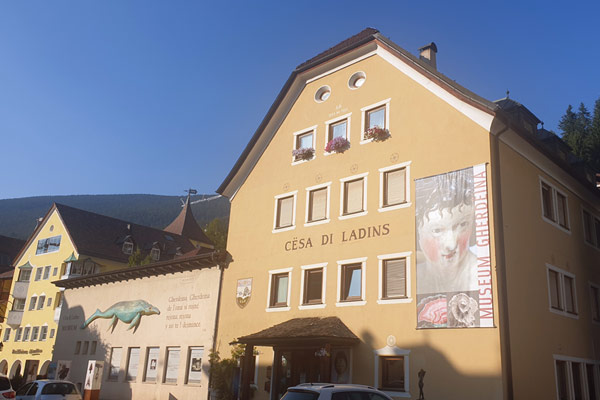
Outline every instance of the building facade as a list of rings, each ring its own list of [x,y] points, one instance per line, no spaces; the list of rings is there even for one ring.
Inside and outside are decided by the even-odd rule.
[[[427,398],[463,399],[542,398],[599,398],[600,333],[598,314],[600,199],[592,173],[562,150],[558,139],[536,128],[539,120],[523,106],[509,98],[491,103],[436,71],[436,44],[424,46],[418,59],[372,29],[367,29],[297,67],[218,192],[231,199],[228,250],[234,260],[224,274],[217,350],[227,355],[230,342],[247,345],[241,385],[241,399],[247,399],[252,386],[258,399],[278,399],[289,386],[304,382],[358,383],[376,386],[396,398],[418,398],[422,389]]]
[[[61,290],[52,283],[57,280],[128,268],[129,258],[139,250],[139,257],[156,261],[169,260],[179,255],[211,252],[212,244],[205,236],[191,240],[173,231],[165,231],[143,226],[58,204],[54,204],[39,224],[15,260],[16,269],[12,281],[7,320],[2,324],[2,349],[0,353],[0,372],[12,377],[18,374],[31,381],[38,376],[45,376],[51,360],[64,299]],[[189,200],[181,213],[189,213]],[[187,225],[181,223],[180,230]]]

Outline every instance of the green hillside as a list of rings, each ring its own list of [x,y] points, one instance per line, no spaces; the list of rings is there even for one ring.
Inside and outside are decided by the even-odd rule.
[[[140,224],[158,228],[164,228],[177,216],[181,209],[182,201],[186,197],[137,194],[130,195],[82,195],[60,196],[45,196],[0,200],[0,235],[8,236],[23,239],[27,239],[35,227],[37,219],[44,216],[54,202]],[[223,197],[212,200],[200,202],[192,205],[192,210],[197,221],[203,227],[214,218],[229,218],[229,200]],[[213,196],[214,195],[198,195],[192,197],[192,202]]]

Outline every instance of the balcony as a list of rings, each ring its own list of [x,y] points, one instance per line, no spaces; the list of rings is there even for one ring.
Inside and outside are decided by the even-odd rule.
[[[17,326],[21,324],[24,312],[25,311],[18,311],[12,310],[8,312],[7,324],[11,326]]]
[[[14,283],[13,290],[13,297],[16,298],[24,299],[27,297],[27,293],[29,284],[29,281],[18,281]]]

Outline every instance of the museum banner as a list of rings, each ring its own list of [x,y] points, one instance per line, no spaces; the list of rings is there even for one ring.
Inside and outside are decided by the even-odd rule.
[[[416,180],[416,256],[417,310],[417,328],[448,328],[493,327],[493,314],[488,203],[486,164],[481,164],[473,167]]]

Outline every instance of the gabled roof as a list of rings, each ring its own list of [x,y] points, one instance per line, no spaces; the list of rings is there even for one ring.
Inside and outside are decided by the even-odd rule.
[[[185,203],[180,213],[171,224],[164,228],[165,231],[180,235],[204,244],[211,246],[213,246],[212,242],[205,234],[198,224],[193,214],[190,203],[190,195],[188,195]]]
[[[470,91],[439,72],[427,62],[420,59],[397,45],[374,28],[367,28],[301,64],[293,71],[248,144],[225,179],[216,191],[220,194],[230,196],[237,191],[237,187],[233,190],[227,189],[237,175],[243,168],[252,169],[254,164],[244,166],[251,153],[271,120],[283,102],[299,75],[352,51],[372,43],[383,47],[421,74],[430,79],[449,93],[472,106],[493,116],[499,108],[496,104]]]

